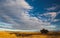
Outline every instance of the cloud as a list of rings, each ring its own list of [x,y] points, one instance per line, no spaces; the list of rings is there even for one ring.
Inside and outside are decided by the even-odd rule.
[[[59,14],[60,16],[60,5],[55,4],[51,4],[53,5],[47,8],[44,9],[47,10],[47,13],[44,15],[48,17],[51,17],[50,21],[55,22],[60,21],[59,18],[60,18]],[[49,15],[50,15],[51,16],[49,16]]]
[[[59,14],[60,16],[60,12],[48,12],[46,13],[40,14],[40,17],[43,19],[42,17],[44,17],[44,18],[43,22],[44,21],[50,22],[51,25],[49,26],[51,27],[47,27],[47,25],[45,28],[53,28],[51,26],[53,26],[53,27],[54,28],[49,30],[54,30],[52,29],[57,30],[59,30],[60,28],[59,26],[60,22],[59,16],[60,18]],[[58,19],[56,19],[57,16]],[[43,25],[43,27],[44,27],[44,26]]]
[[[46,13],[40,14],[40,18],[41,17],[43,21],[46,21],[50,22],[54,21],[55,17],[57,16],[57,12],[48,12]],[[43,20],[43,18],[44,18],[44,19]]]
[[[60,8],[60,5],[56,5],[58,4],[54,5],[53,3],[53,5],[47,8],[44,9],[48,11],[54,11],[52,12],[57,11],[58,12]]]
[[[2,0],[4,1],[0,2],[0,22],[4,22],[10,24],[8,23],[12,24],[13,29],[42,29],[41,25],[42,26],[46,26],[51,25],[50,22],[43,22],[42,20],[35,17],[31,17],[28,12],[29,11],[31,11],[29,10],[34,8],[32,7],[24,0]],[[55,13],[52,14],[50,13],[53,17],[55,14]],[[49,28],[48,27],[48,29],[49,29]]]
[[[48,11],[53,11],[57,9],[58,7],[58,5],[56,4],[52,4],[52,5],[44,9]]]
[[[50,11],[53,10],[54,10],[58,7],[54,6],[52,7],[46,8],[46,10]]]
[[[16,1],[13,1],[13,0],[3,0],[2,2],[0,2],[0,4],[1,6],[0,6],[0,16],[1,18],[0,19],[5,22],[7,22],[18,26],[20,25],[19,23],[20,23],[20,21],[22,21],[24,18],[25,17],[25,12],[27,13],[28,9],[31,9],[33,7],[30,6],[25,2],[25,0],[16,0]],[[4,2],[4,1],[6,1]],[[3,19],[3,20],[2,19]],[[19,22],[19,23],[18,22]],[[18,28],[18,27],[17,28]]]
[[[12,25],[13,24],[3,23],[5,22],[0,22],[0,28],[13,28]]]

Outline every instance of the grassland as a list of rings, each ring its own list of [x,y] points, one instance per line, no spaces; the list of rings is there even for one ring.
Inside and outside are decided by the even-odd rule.
[[[50,32],[46,34],[42,34],[39,32],[12,32],[0,31],[0,38],[60,38],[60,32]]]

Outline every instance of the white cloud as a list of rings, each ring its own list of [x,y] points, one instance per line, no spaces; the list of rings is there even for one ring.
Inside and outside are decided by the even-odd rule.
[[[46,15],[44,16],[50,15],[50,18],[51,16],[53,20],[56,16],[58,14],[55,12],[50,12],[43,15]]]
[[[60,21],[60,19],[54,19],[53,22],[55,22]]]
[[[57,12],[48,12],[43,14],[39,15],[41,16],[45,16],[43,17],[46,18],[46,21],[54,21],[55,17],[57,16]]]
[[[54,6],[52,7],[46,8],[46,10],[50,11],[53,10],[54,10],[58,7]]]
[[[3,23],[5,22],[0,22],[0,28],[13,28],[12,25],[13,24]]]
[[[42,26],[40,27],[50,30],[48,31],[52,31],[56,30],[56,26],[52,25],[48,26]]]
[[[35,17],[30,17],[30,15],[28,13],[29,9],[33,9],[32,8],[25,0],[14,0],[16,1],[12,0],[5,0],[5,2],[0,3],[0,16],[1,18],[0,19],[5,19],[2,21],[6,21],[6,23],[14,24],[12,26],[13,28],[22,29],[42,29],[41,26],[46,26],[51,24],[48,22],[44,22],[41,20]],[[52,16],[56,15],[55,14],[54,12]],[[51,13],[50,12],[50,14],[51,14]],[[48,29],[49,29],[49,28],[48,27]]]
[[[53,3],[53,5],[47,8],[45,8],[45,10],[50,11],[59,11],[60,7],[60,5],[55,4],[55,6]]]

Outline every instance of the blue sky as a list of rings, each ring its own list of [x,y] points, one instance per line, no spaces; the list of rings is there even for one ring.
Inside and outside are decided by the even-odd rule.
[[[54,25],[58,27],[57,28],[60,27],[59,24],[60,26],[60,0],[37,0],[39,1],[35,0],[29,0],[31,1],[27,0],[26,0],[30,5],[34,7],[29,13],[31,16],[36,17],[39,19],[42,19],[43,21],[48,20],[47,21],[48,22],[49,22]],[[49,14],[47,16],[47,17],[43,15],[41,17],[40,14],[46,14],[44,13],[52,13],[52,15],[50,17]],[[51,17],[53,14],[54,11],[56,14],[56,16],[54,17]],[[49,19],[49,16],[51,20],[49,20],[46,19]],[[53,20],[51,19],[53,18]],[[40,17],[42,18],[39,18]],[[55,21],[54,22],[54,20],[55,20]],[[59,29],[60,29],[60,28],[59,28]]]
[[[60,26],[60,0],[0,0],[0,24],[1,22],[0,27],[3,28],[7,28],[20,29],[43,29],[44,28],[50,30],[59,30],[60,28],[59,24]]]

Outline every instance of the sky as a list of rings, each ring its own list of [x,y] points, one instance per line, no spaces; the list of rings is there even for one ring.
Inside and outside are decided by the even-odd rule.
[[[0,0],[0,28],[5,28],[16,29],[20,29],[24,30],[22,29],[27,30],[28,28],[28,30],[32,29],[36,30],[34,29],[38,30],[39,29],[40,30],[44,28],[49,30],[53,30],[54,32],[54,30],[59,31],[60,29],[60,0]]]

